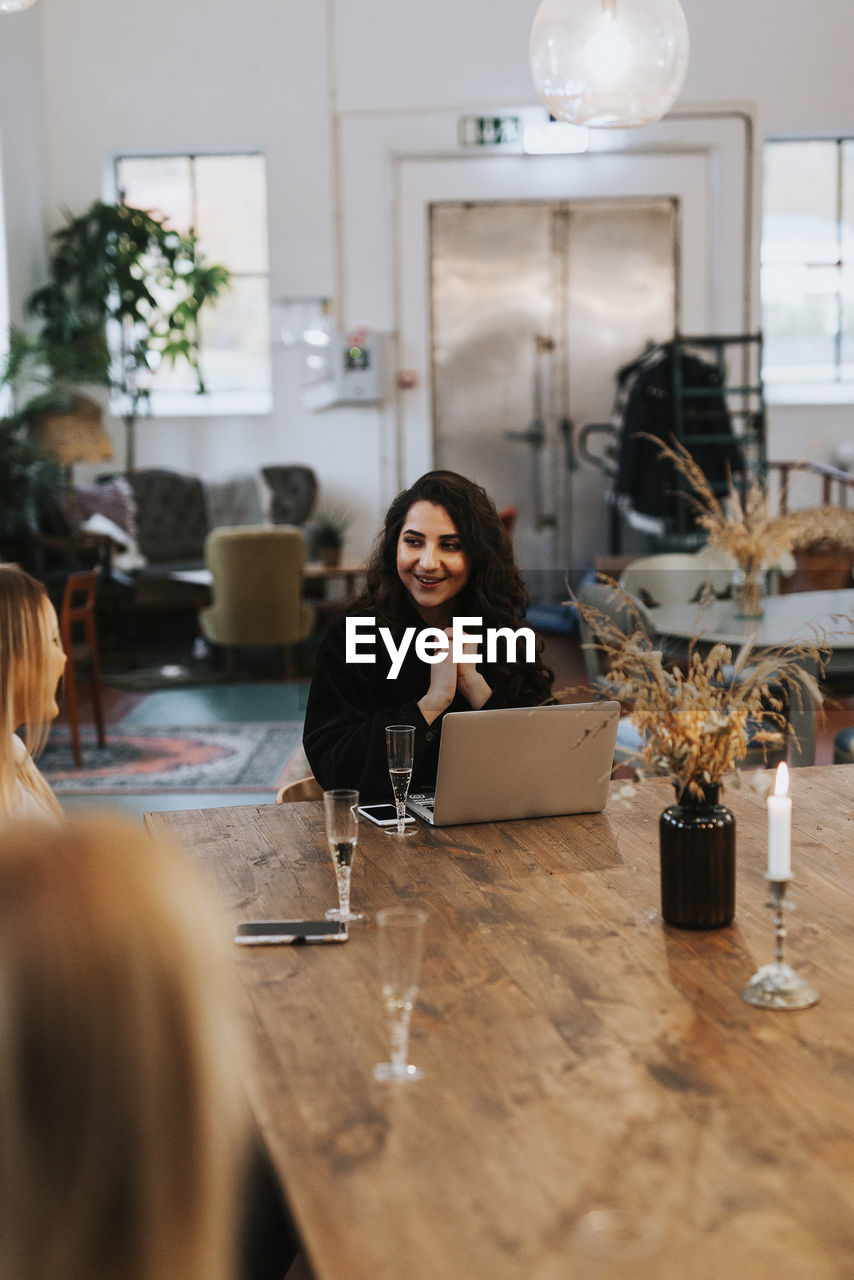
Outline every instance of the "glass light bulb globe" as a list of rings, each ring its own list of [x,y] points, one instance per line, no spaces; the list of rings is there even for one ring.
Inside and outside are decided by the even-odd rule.
[[[603,20],[596,32],[587,42],[584,48],[584,61],[592,79],[600,84],[617,82],[629,72],[634,59],[632,47],[622,30],[619,23],[609,19]]]
[[[18,12],[29,8],[36,0],[0,0],[0,15]]]
[[[534,84],[542,100],[556,120],[602,128],[634,127],[654,122],[666,113],[679,95],[687,70],[689,50],[688,28],[679,0],[541,0],[531,30],[530,61]]]

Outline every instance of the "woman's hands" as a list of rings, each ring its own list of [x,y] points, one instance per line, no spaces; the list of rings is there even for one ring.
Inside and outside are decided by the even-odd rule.
[[[492,690],[473,661],[454,662],[452,654],[453,629],[449,627],[444,630],[451,643],[440,661],[432,665],[430,683],[427,693],[418,702],[419,708],[427,723],[433,723],[452,703],[458,690],[474,710],[481,709],[492,695]],[[474,640],[465,643],[478,643]]]
[[[481,709],[491,696],[492,690],[474,663],[464,662],[457,665],[457,688],[474,710]]]

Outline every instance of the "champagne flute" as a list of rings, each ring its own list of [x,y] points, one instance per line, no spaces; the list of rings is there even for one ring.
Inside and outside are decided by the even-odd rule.
[[[417,991],[427,911],[423,908],[392,907],[379,910],[376,916],[381,987],[390,1022],[391,1059],[374,1067],[374,1078],[380,1082],[420,1080],[423,1073],[418,1067],[407,1062],[410,1020],[414,999]]]
[[[386,834],[396,837],[404,837],[414,834],[414,827],[405,825],[406,811],[406,802],[413,769],[415,727],[411,725],[392,725],[386,727],[387,755],[389,771],[397,814],[397,826],[386,828]]]
[[[326,826],[326,832],[336,876],[339,906],[325,911],[326,919],[349,921],[363,919],[363,914],[350,910],[350,889],[352,862],[358,835],[358,816],[359,792],[354,790],[335,789],[323,792]]]

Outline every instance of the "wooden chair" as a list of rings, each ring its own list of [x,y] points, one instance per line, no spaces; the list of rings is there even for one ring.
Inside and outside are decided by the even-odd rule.
[[[286,803],[318,800],[323,798],[323,790],[312,774],[308,776],[285,785],[279,790],[276,796],[276,803]]]
[[[60,615],[60,630],[67,661],[64,677],[65,707],[70,730],[73,756],[76,767],[82,766],[80,742],[77,684],[77,658],[88,658],[90,679],[91,699],[99,748],[106,745],[103,710],[103,700],[95,612],[95,596],[100,570],[94,569],[69,574],[64,591]],[[75,645],[74,630],[76,623],[82,628],[83,640]]]

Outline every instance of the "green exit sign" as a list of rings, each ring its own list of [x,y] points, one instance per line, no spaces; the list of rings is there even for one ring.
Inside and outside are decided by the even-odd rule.
[[[461,116],[458,121],[458,143],[463,147],[499,146],[509,144],[518,144],[521,139],[520,119],[516,116]]]

